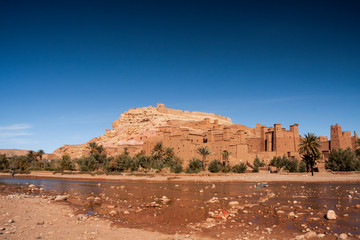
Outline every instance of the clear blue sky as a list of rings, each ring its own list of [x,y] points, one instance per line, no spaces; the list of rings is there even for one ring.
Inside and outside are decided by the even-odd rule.
[[[290,124],[299,123],[300,134],[311,132],[329,137],[330,125],[338,123],[345,129],[360,132],[360,1],[209,1],[184,0],[180,1],[55,1],[32,1],[2,0],[0,4],[0,148],[41,149],[50,152],[65,144],[80,144],[100,135],[125,111],[134,107],[154,106],[160,102],[171,108],[218,113],[232,118],[233,122],[253,127],[259,122],[268,126],[279,123],[288,128]]]

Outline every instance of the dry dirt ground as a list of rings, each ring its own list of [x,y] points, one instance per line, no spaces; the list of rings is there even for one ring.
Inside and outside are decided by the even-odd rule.
[[[161,239],[165,240],[176,239],[199,239],[195,236],[181,235],[167,235],[160,233],[136,229],[111,227],[111,223],[95,216],[74,215],[74,211],[63,203],[55,202],[48,199],[43,199],[38,196],[30,197],[23,194],[16,194],[14,195],[0,196],[0,239],[57,239],[106,239],[110,240],[115,239],[127,239],[131,240],[142,239]]]

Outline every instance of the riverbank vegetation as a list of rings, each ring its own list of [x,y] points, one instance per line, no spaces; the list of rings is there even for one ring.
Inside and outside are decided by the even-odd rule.
[[[230,152],[223,151],[221,160],[213,159],[208,163],[207,157],[210,156],[210,150],[202,148],[197,151],[203,159],[194,158],[190,160],[187,166],[184,166],[183,160],[175,156],[174,152],[172,148],[165,148],[161,142],[157,143],[149,156],[142,152],[130,157],[128,149],[124,148],[123,152],[117,157],[107,156],[104,147],[95,143],[89,143],[88,148],[90,154],[88,156],[74,159],[65,154],[60,159],[46,160],[41,159],[44,151],[40,150],[37,152],[29,151],[27,155],[21,156],[13,156],[9,157],[4,154],[0,154],[0,171],[5,172],[9,172],[13,170],[17,173],[27,173],[32,170],[41,170],[59,172],[70,172],[74,171],[82,173],[91,173],[120,174],[124,172],[160,173],[199,173],[203,171],[207,171],[213,173],[225,173],[232,172],[237,173],[265,171],[274,172],[309,172],[314,166],[318,157],[318,151],[310,149],[317,136],[308,135],[302,142],[302,160],[291,158],[276,156],[267,163],[257,157],[257,155],[252,164],[248,162],[231,165],[229,161]],[[325,164],[326,169],[333,171],[360,171],[360,153],[359,149],[354,151],[350,148],[345,150],[341,149],[332,150]]]
[[[325,165],[326,168],[331,170],[334,171],[360,171],[360,156],[359,151],[353,151],[353,150],[349,148],[345,150],[341,149],[336,149],[330,152],[329,158]]]

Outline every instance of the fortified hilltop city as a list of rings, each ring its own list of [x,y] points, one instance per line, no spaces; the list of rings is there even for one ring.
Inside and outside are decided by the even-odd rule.
[[[276,156],[285,156],[289,158],[301,158],[298,151],[301,137],[299,133],[299,125],[296,123],[290,126],[288,130],[277,124],[272,127],[263,126],[259,123],[253,128],[238,124],[233,124],[230,118],[211,113],[193,112],[167,108],[164,104],[159,103],[156,107],[133,108],[122,114],[119,119],[114,121],[112,130],[107,129],[105,134],[89,141],[103,146],[108,156],[116,156],[121,154],[126,147],[131,156],[144,151],[146,155],[151,155],[151,151],[158,142],[162,142],[165,147],[172,148],[176,156],[184,160],[185,166],[191,158],[198,157],[197,148],[207,146],[211,152],[209,159],[220,159],[223,151],[231,152],[228,163],[235,164],[242,162],[253,161],[256,156],[261,160],[269,161]],[[320,136],[322,159],[326,160],[331,150],[340,148],[345,149],[350,148],[355,150],[358,137],[355,131],[352,137],[350,131],[343,131],[337,123],[330,128],[330,140],[325,136]],[[78,158],[90,155],[87,143],[79,145],[66,145],[56,150],[49,157],[60,157],[64,154],[68,154],[73,158]]]
[[[88,239],[101,240],[352,240],[360,239],[360,110],[360,0],[326,1],[213,0],[169,1],[130,0],[52,1],[2,0],[0,6],[0,115],[0,239],[13,240],[25,239],[62,240]]]

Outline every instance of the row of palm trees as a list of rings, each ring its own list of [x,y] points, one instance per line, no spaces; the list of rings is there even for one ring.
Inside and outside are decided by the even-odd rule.
[[[39,157],[40,161],[42,161],[42,157],[45,153],[43,149],[42,151],[41,149],[36,152],[32,150],[28,151],[27,156],[28,158],[32,160],[36,160],[37,157]]]
[[[207,159],[206,161],[207,156],[211,154],[211,152],[209,148],[205,146],[206,147],[199,147],[196,152],[202,156],[203,167],[204,172],[205,171],[207,167]],[[222,155],[222,162],[223,166],[228,165],[229,163],[229,157],[231,154],[231,152],[229,152],[226,150],[225,150],[221,153]]]
[[[299,153],[301,154],[304,161],[306,163],[307,171],[311,170],[313,176],[314,167],[317,161],[321,156],[320,147],[321,147],[319,139],[314,133],[309,133],[304,135],[300,142],[299,147]],[[155,145],[151,156],[160,161],[169,156],[174,156],[173,148],[168,148],[164,149],[163,144],[160,142]],[[208,163],[206,158],[211,154],[211,150],[206,146],[197,148],[197,153],[202,156],[203,168],[204,172],[207,168]],[[90,142],[87,147],[90,151],[90,154],[93,155],[96,153],[102,154],[105,150],[103,146],[99,145],[95,142]],[[229,164],[229,159],[231,152],[224,150],[222,153],[222,163],[224,166]],[[36,154],[41,158],[44,153],[41,149]],[[35,154],[32,150],[28,154]]]

